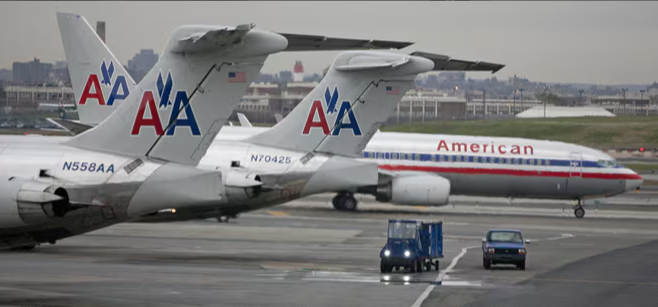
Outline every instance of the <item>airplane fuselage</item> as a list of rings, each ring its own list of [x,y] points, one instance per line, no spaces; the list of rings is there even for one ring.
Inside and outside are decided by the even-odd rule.
[[[0,217],[0,247],[22,246],[46,242],[53,242],[63,238],[84,233],[139,217],[147,213],[169,207],[206,206],[219,202],[223,193],[220,176],[217,172],[176,164],[126,156],[122,156],[78,149],[60,144],[66,137],[47,137],[1,136],[0,141]],[[66,200],[48,200],[53,194]]]
[[[375,161],[383,174],[433,174],[450,180],[450,195],[552,199],[578,199],[608,197],[632,190],[641,184],[642,178],[631,170],[617,164],[613,158],[597,150],[567,143],[516,138],[501,138],[381,132],[374,135],[358,161]],[[201,162],[204,167],[215,167],[228,168],[232,163],[236,163],[253,173],[259,174],[268,181],[267,185],[279,184],[291,192],[281,193],[272,191],[251,199],[239,199],[228,194],[228,202],[223,210],[227,213],[238,213],[275,205],[312,194],[302,192],[304,185],[312,175],[312,169],[307,173],[299,172],[288,166],[288,161],[295,161],[303,157],[302,153],[252,145],[243,140],[268,128],[256,127],[224,127]],[[186,218],[184,213],[179,210],[177,214],[159,218],[175,220]],[[315,189],[313,193],[341,191],[324,185],[322,189]],[[213,214],[197,214],[197,218],[212,218]],[[348,179],[350,175],[344,174],[342,178]],[[290,176],[295,171],[297,176]]]

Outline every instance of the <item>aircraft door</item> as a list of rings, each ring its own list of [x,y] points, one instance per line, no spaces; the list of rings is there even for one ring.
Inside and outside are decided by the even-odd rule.
[[[578,178],[582,177],[582,154],[573,152],[571,153],[570,164],[570,178]]]

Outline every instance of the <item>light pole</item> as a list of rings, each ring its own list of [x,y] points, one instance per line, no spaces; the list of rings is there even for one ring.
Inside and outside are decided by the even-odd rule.
[[[579,102],[581,106],[583,105],[582,98],[584,92],[585,91],[581,89],[580,91],[579,89],[579,93],[580,97]]]
[[[645,90],[640,90],[641,96],[641,103],[645,105],[644,106],[646,111],[646,115],[647,117],[649,112],[648,109],[648,103],[646,104],[643,103],[643,92],[644,94]]]
[[[483,120],[486,120],[486,91],[485,89],[481,90],[483,91]]]
[[[520,93],[520,101],[522,112],[523,110],[523,100],[522,102],[523,97],[522,94],[524,89],[522,88],[519,89]]]
[[[629,89],[627,88],[621,88],[622,92],[623,101],[622,99],[622,101],[624,109],[624,115],[628,115],[626,111],[627,106],[626,105],[626,97],[625,99],[626,91]]]

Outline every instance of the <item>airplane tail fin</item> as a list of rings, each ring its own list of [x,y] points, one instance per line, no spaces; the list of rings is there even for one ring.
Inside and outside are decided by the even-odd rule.
[[[237,116],[239,120],[241,126],[246,127],[252,127],[252,125],[245,115],[246,114],[241,113],[237,113]]]
[[[407,90],[414,86],[414,79],[418,74],[432,70],[434,65],[430,60],[420,57],[387,52],[363,51],[348,51],[338,55],[323,79],[313,90],[285,119],[266,131],[252,137],[248,141],[258,144],[300,151],[325,153],[348,156],[358,156],[378,129],[383,124]]]
[[[177,28],[171,34],[170,38],[157,63],[108,118],[95,127],[69,140],[65,144],[75,147],[124,155],[141,156],[189,165],[197,165],[218,133],[240,101],[249,86],[257,76],[266,59],[270,54],[285,50],[288,43],[285,37],[271,32],[254,30],[252,23],[235,27],[190,25]]]
[[[281,122],[283,119],[283,118],[282,114],[278,113],[275,113],[274,115],[277,123]]]
[[[69,13],[57,13],[57,18],[75,98],[79,117],[82,123],[96,125],[109,116],[120,102],[125,99],[136,85],[131,77],[83,16]]]

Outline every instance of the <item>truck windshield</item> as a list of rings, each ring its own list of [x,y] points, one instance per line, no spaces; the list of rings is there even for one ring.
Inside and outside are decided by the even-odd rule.
[[[489,235],[489,242],[505,242],[522,243],[523,241],[521,234],[517,232],[502,231],[500,232],[491,232]]]
[[[390,223],[389,226],[389,230],[388,237],[395,239],[410,239],[415,238],[416,232],[416,224],[412,223]]]

